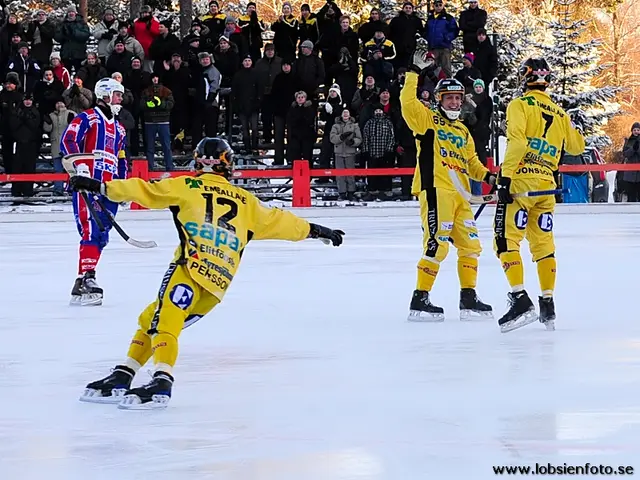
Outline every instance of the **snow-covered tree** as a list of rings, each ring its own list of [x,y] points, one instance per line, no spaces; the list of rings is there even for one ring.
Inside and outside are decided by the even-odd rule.
[[[587,29],[587,22],[582,19],[575,19],[573,14],[576,0],[556,0],[557,19],[545,23],[553,38],[552,42],[539,45],[543,56],[549,64],[552,71],[552,86],[549,91],[553,99],[567,111],[575,123],[583,128],[588,144],[598,147],[604,147],[610,144],[610,139],[601,129],[611,118],[620,113],[620,105],[614,100],[620,89],[614,86],[594,87],[590,81],[612,66],[599,62],[601,42],[597,39],[581,41]]]

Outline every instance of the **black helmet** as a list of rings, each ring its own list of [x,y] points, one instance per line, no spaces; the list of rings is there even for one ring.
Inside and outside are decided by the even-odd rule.
[[[551,73],[550,68],[546,60],[542,58],[528,58],[521,66],[519,70],[520,79],[523,81],[525,88],[533,88],[544,89],[550,85],[551,79]]]
[[[198,144],[194,152],[194,158],[193,169],[199,173],[214,173],[223,175],[225,178],[229,178],[233,170],[233,164],[234,154],[232,149],[226,140],[216,137],[204,137]]]
[[[454,121],[460,116],[460,110],[453,111],[451,110],[445,110],[442,105],[442,99],[443,95],[454,93],[455,94],[460,94],[464,99],[465,92],[465,88],[458,80],[451,78],[447,78],[439,81],[435,89],[435,96],[437,103],[438,101],[440,111],[450,120]]]

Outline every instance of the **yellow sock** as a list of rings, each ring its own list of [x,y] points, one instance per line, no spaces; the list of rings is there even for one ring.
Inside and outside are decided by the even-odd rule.
[[[153,359],[157,369],[160,364],[162,364],[161,370],[171,373],[170,371],[167,371],[167,365],[170,369],[175,365],[178,354],[178,342],[176,337],[169,333],[161,332],[153,336]]]
[[[152,354],[152,341],[150,336],[140,329],[138,329],[131,341],[127,356],[131,359],[136,361],[141,367],[148,361]]]
[[[508,251],[500,254],[500,260],[508,281],[514,291],[524,289],[524,272],[521,255],[518,251]]]
[[[418,290],[430,292],[432,288],[439,270],[439,264],[434,262],[429,261],[422,258],[418,263],[417,268],[418,269],[417,276],[417,284],[416,289]]]
[[[477,283],[478,265],[478,258],[469,256],[458,257],[458,273],[461,289],[468,288],[475,289]]]
[[[552,297],[556,281],[556,275],[557,263],[555,257],[547,257],[537,261],[537,268],[540,286],[543,297]]]

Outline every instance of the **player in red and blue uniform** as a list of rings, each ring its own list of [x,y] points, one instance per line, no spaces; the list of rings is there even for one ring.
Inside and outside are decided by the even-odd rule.
[[[127,164],[124,152],[126,131],[115,118],[120,110],[124,87],[113,79],[102,79],[96,85],[94,92],[97,99],[97,106],[78,114],[65,130],[60,145],[62,155],[88,154],[73,160],[77,173],[89,176],[102,182],[106,182],[116,179],[125,179],[127,175]],[[80,237],[78,276],[72,290],[71,305],[102,305],[103,290],[97,284],[95,271],[103,249],[108,244],[111,225],[107,213],[102,211],[95,201],[92,205],[99,221],[92,217],[83,196],[74,191],[73,196],[73,208],[77,226]],[[99,202],[115,216],[119,205],[100,195]]]

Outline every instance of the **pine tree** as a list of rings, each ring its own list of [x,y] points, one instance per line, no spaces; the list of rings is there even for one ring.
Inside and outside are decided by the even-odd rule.
[[[574,123],[583,129],[588,145],[603,147],[610,145],[611,140],[601,129],[611,118],[620,113],[620,105],[614,100],[620,88],[609,86],[598,88],[591,85],[591,80],[612,66],[612,65],[599,63],[599,49],[601,42],[596,39],[584,42],[579,41],[587,28],[587,22],[582,19],[574,20],[573,15],[575,0],[557,0],[557,20],[545,22],[553,37],[552,42],[539,45],[552,71],[552,86],[550,90],[551,97],[568,112]]]

